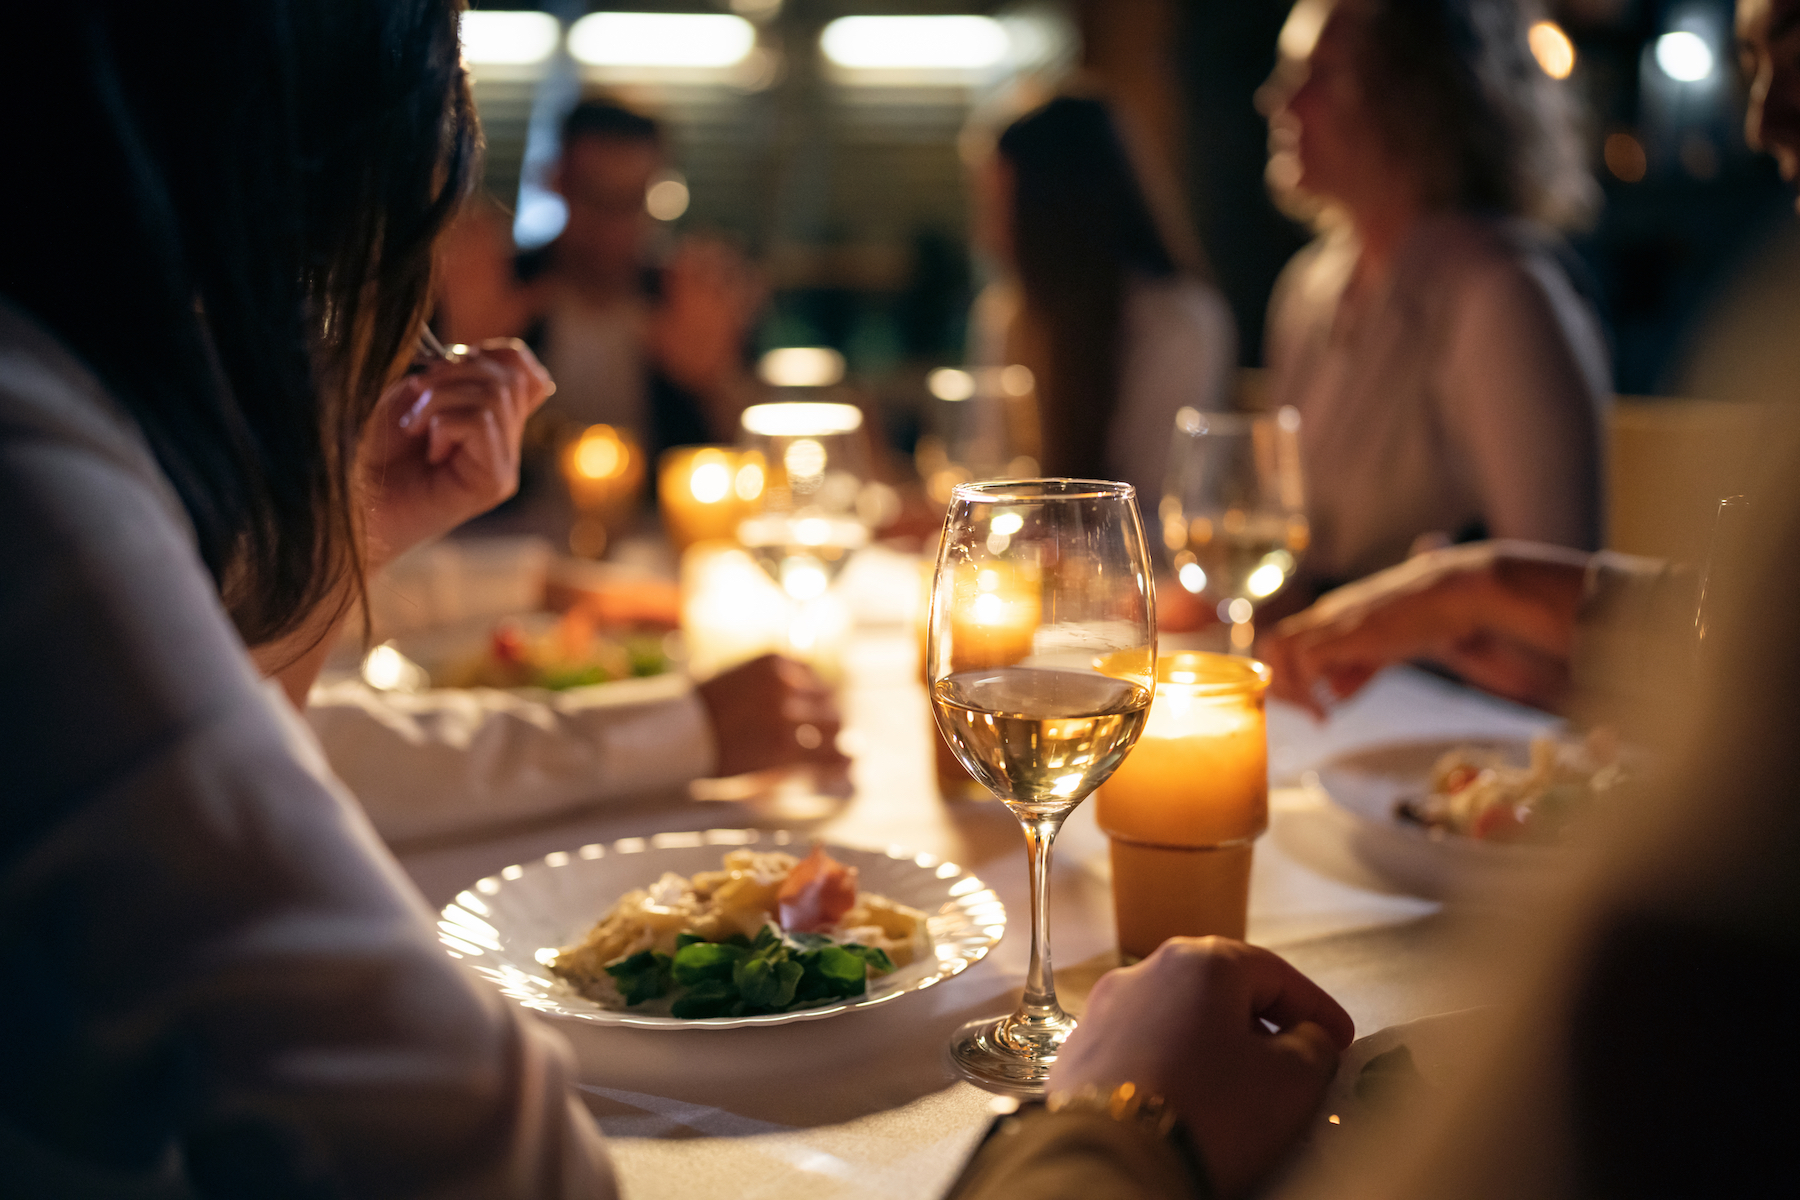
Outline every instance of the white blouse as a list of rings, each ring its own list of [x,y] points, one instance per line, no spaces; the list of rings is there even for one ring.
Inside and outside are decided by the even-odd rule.
[[[1360,249],[1348,232],[1324,235],[1288,264],[1271,299],[1267,352],[1271,403],[1298,407],[1312,542],[1302,566],[1302,583],[1342,583],[1404,560],[1416,538],[1434,532],[1454,537],[1479,525],[1488,534],[1594,550],[1602,536],[1603,418],[1609,392],[1607,351],[1596,319],[1541,239],[1521,224],[1448,213],[1424,221],[1399,250],[1385,279],[1352,302],[1344,294]]]
[[[183,511],[131,421],[75,359],[18,311],[0,303],[0,652],[8,698],[0,731],[0,983],[0,1152],[12,1195],[187,1196],[229,1177],[245,1193],[420,1197],[610,1197],[611,1173],[597,1129],[572,1094],[566,1048],[445,956],[424,903],[326,766],[305,726],[257,676],[198,558]]]

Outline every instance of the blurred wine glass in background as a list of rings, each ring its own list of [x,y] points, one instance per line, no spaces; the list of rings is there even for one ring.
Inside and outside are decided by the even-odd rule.
[[[870,472],[860,410],[848,404],[797,401],[754,405],[743,412],[740,448],[760,457],[764,472],[758,509],[738,525],[738,540],[792,601],[802,605],[824,595],[854,552],[869,543],[871,522],[866,489]]]
[[[1309,540],[1299,448],[1300,413],[1285,406],[1272,415],[1200,412],[1188,407],[1178,411],[1164,494],[1159,509],[1162,538],[1179,584],[1190,593],[1215,602],[1219,620],[1229,625],[1231,651],[1248,655],[1253,642],[1255,605],[1282,590],[1297,570]]]

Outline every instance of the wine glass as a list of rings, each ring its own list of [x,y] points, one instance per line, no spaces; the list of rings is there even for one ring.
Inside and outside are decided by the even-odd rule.
[[[1164,544],[1170,552],[1177,580],[1186,591],[1216,600],[1219,620],[1229,624],[1232,652],[1249,655],[1254,637],[1254,604],[1279,592],[1295,573],[1309,541],[1299,450],[1300,412],[1289,406],[1269,415],[1200,412],[1186,406],[1178,412],[1164,495],[1159,508]]]
[[[759,509],[739,524],[738,539],[790,598],[801,605],[825,594],[852,553],[869,542],[865,493],[868,471],[860,409],[848,404],[792,401],[754,405],[743,411],[740,445],[764,469]]]
[[[952,1038],[952,1060],[973,1082],[1004,1091],[1037,1093],[1075,1021],[1057,1005],[1048,931],[1048,888],[1053,839],[1069,813],[1115,770],[1143,728],[1155,683],[1154,595],[1148,552],[1132,486],[1067,478],[959,484],[953,491],[931,594],[926,671],[938,725],[961,764],[1011,809],[1024,829],[1030,870],[1032,929],[1030,963],[1019,1009],[1006,1017],[968,1023]]]

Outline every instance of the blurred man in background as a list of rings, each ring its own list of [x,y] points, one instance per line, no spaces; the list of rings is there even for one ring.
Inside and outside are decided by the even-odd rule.
[[[659,226],[646,201],[652,187],[670,177],[661,129],[653,120],[611,102],[591,99],[576,106],[564,121],[561,158],[551,181],[567,203],[568,221],[556,240],[511,259],[500,213],[473,212],[446,239],[439,262],[441,323],[447,340],[468,342],[499,335],[521,336],[536,350],[558,384],[546,419],[573,427],[603,422],[633,432],[652,459],[669,446],[732,440],[749,384],[742,365],[745,341],[764,298],[763,285],[738,252],[715,239],[686,238],[661,265],[655,263]]]

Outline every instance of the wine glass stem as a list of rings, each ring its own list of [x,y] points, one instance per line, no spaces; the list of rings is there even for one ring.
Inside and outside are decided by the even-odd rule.
[[[1067,814],[1066,810],[1054,815],[1019,815],[1026,838],[1030,871],[1032,928],[1029,966],[1021,1001],[1020,1017],[1029,1022],[1051,1022],[1066,1019],[1056,997],[1050,948],[1049,911],[1049,885],[1053,842]]]

